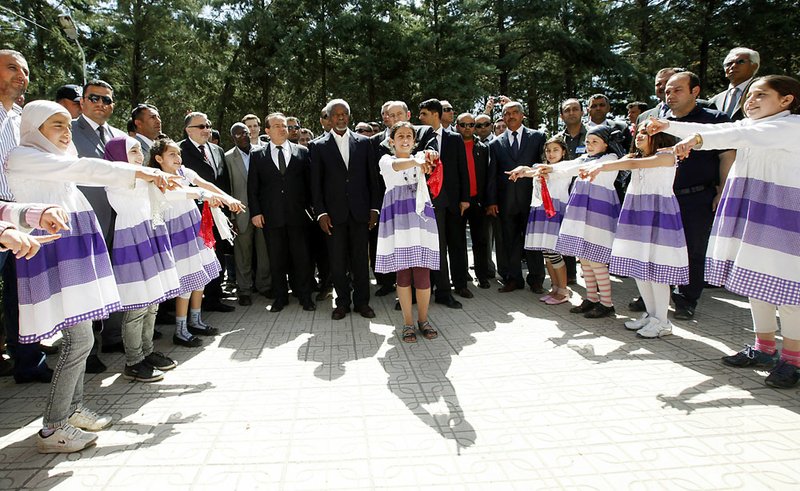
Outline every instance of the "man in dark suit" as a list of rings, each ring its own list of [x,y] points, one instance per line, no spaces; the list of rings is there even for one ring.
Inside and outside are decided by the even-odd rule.
[[[477,118],[468,113],[461,113],[456,120],[456,127],[464,142],[467,161],[467,174],[469,185],[469,201],[470,205],[465,212],[462,224],[465,234],[467,222],[469,225],[476,278],[481,289],[489,289],[489,283],[488,244],[486,233],[486,184],[489,158],[488,153],[488,147],[475,137],[475,129]]]
[[[541,162],[545,137],[541,132],[532,130],[523,126],[524,112],[520,102],[509,102],[502,109],[503,120],[507,127],[506,131],[490,142],[489,147],[490,161],[487,188],[487,213],[493,216],[500,216],[506,250],[502,251],[509,257],[507,274],[500,292],[510,292],[524,287],[521,264],[523,250],[526,257],[528,269],[527,281],[534,293],[543,293],[544,268],[543,257],[540,251],[524,251],[524,240],[530,208],[532,193],[532,180],[523,179],[512,182],[505,173],[520,165],[530,165]]]
[[[184,127],[187,138],[179,143],[183,165],[195,171],[201,178],[214,184],[226,193],[230,193],[230,185],[222,148],[210,142],[212,126],[206,114],[198,112],[191,112],[185,117]],[[222,275],[216,278],[206,285],[204,293],[203,308],[210,311],[229,312],[234,310],[233,306],[222,303]],[[225,255],[230,249],[229,244],[221,239],[215,228],[214,232],[217,243],[215,252],[221,265],[225,265]]]
[[[712,105],[711,107],[725,113],[733,121],[741,120],[745,117],[743,106],[749,88],[752,83],[760,65],[760,56],[758,52],[747,48],[739,47],[729,51],[725,58],[723,65],[726,77],[730,81],[729,86],[726,90],[717,94],[709,101]]]
[[[438,196],[432,199],[436,217],[440,248],[440,270],[431,272],[432,282],[435,286],[435,302],[451,308],[461,308],[462,304],[451,295],[451,276],[456,293],[465,298],[474,297],[467,287],[467,258],[466,241],[462,220],[463,213],[469,208],[469,186],[465,148],[461,136],[447,130],[441,125],[442,105],[438,99],[429,99],[420,104],[420,120],[423,124],[430,125],[436,135],[440,163],[443,167],[443,181],[441,190]]]
[[[103,80],[91,80],[84,86],[81,101],[82,115],[72,121],[72,140],[80,157],[104,158],[105,143],[113,137],[125,136],[124,132],[107,124],[114,111],[114,95],[112,86]],[[95,332],[95,344],[87,361],[87,373],[99,373],[105,371],[106,367],[96,355],[100,344],[103,352],[124,352],[121,329],[122,321],[122,313],[115,313],[103,321],[95,321],[93,325]],[[112,251],[114,226],[116,215],[108,200],[104,187],[79,186],[95,212],[108,250]]]
[[[257,228],[262,229],[267,242],[275,299],[271,306],[271,312],[280,312],[289,301],[287,277],[290,260],[293,274],[293,286],[304,310],[315,311],[315,305],[311,299],[312,265],[306,238],[307,209],[310,204],[310,163],[308,149],[288,141],[287,118],[281,113],[272,113],[265,118],[266,131],[270,138],[270,143],[252,152],[248,175],[248,191],[252,224]]]
[[[135,138],[140,142],[145,159],[144,161],[146,165],[150,157],[149,151],[152,146],[154,141],[162,131],[162,123],[158,109],[154,106],[150,104],[138,104],[131,112],[131,122],[136,130]]]
[[[349,130],[350,108],[345,100],[335,99],[327,104],[325,111],[326,119],[331,125],[331,131],[309,144],[311,167],[311,187],[314,212],[321,229],[328,237],[331,274],[337,294],[336,307],[332,313],[332,319],[341,320],[351,311],[351,290],[350,279],[352,279],[352,301],[356,312],[366,318],[372,318],[376,315],[370,306],[368,249],[369,231],[377,225],[381,198],[378,189],[374,147],[368,139]]]
[[[381,112],[385,128],[382,132],[377,133],[370,138],[376,153],[376,165],[382,156],[395,153],[388,142],[391,128],[398,122],[406,122],[410,120],[411,114],[405,102],[401,101],[387,101],[382,107]],[[375,227],[370,233],[370,260],[379,288],[376,292],[376,296],[383,296],[394,292],[396,273],[378,273],[374,272],[377,249],[378,227]],[[437,151],[435,134],[430,126],[420,125],[414,125],[415,137],[415,145],[412,154],[428,149]],[[377,167],[379,194],[382,198],[386,189],[384,181]]]

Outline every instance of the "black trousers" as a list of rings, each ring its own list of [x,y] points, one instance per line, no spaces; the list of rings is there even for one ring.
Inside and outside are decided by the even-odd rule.
[[[432,285],[436,287],[435,298],[444,299],[451,295],[450,280],[456,289],[466,288],[467,282],[468,267],[465,232],[462,217],[457,213],[443,207],[437,207],[435,212],[440,251],[440,271],[431,270]]]
[[[320,228],[318,223],[309,220],[305,223],[307,242],[311,259],[316,267],[319,280],[319,289],[329,288],[332,283],[330,272],[329,252],[327,246],[327,237]],[[311,270],[312,280],[312,286],[315,281],[314,276],[314,268],[312,264]]]
[[[712,206],[716,191],[713,186],[701,192],[676,196],[679,204],[687,246],[689,266],[689,284],[678,286],[678,293],[671,295],[676,306],[695,308],[702,293],[705,284],[704,275],[705,258],[714,218]]]
[[[221,286],[225,272],[225,266],[226,262],[225,255],[232,252],[232,246],[226,241],[222,240],[215,226],[213,231],[216,242],[215,249],[215,254],[222,268],[220,274],[206,285],[204,289],[204,302],[211,303],[215,303],[220,302],[223,293]]]
[[[524,253],[528,267],[527,284],[532,285],[542,285],[545,275],[544,261],[541,251],[529,251],[524,249],[524,241],[527,225],[529,210],[522,212],[501,214],[501,222],[508,263],[508,269],[505,281],[513,281],[520,287],[524,285],[521,262]]]
[[[334,224],[331,235],[327,237],[332,281],[337,294],[336,303],[337,307],[350,307],[352,291],[352,304],[357,308],[363,306],[368,305],[370,296],[369,285],[369,258],[368,254],[369,232],[367,222],[356,222],[351,215],[346,222]]]
[[[307,240],[305,224],[300,225],[263,229],[271,264],[272,284],[276,300],[288,301],[288,289],[287,276],[291,271],[293,279],[293,288],[301,301],[310,301],[312,288],[311,283],[313,271]]]
[[[466,227],[469,223],[470,237],[472,248],[472,252],[476,277],[480,281],[489,279],[489,247],[486,226],[487,218],[485,208],[481,207],[475,199],[470,199],[470,206],[466,211],[464,215],[462,224],[464,228],[464,234],[466,234]]]
[[[369,232],[369,250],[370,266],[376,279],[378,285],[390,288],[394,288],[396,281],[396,273],[379,273],[375,272],[375,268],[377,252],[378,231],[379,227],[377,226]]]
[[[6,339],[9,355],[14,359],[14,370],[17,375],[23,377],[32,376],[46,368],[45,355],[41,350],[38,343],[27,344],[19,342],[19,312],[17,282],[16,259],[10,251],[0,252],[0,268],[3,280],[3,302]]]

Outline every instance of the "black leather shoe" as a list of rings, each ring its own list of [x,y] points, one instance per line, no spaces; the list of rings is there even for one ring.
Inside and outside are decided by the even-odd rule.
[[[202,340],[198,337],[192,336],[187,340],[183,339],[174,334],[173,339],[173,343],[176,345],[188,347],[201,347],[203,344]]]
[[[250,296],[248,295],[240,295],[238,299],[238,301],[239,305],[244,306],[248,306],[252,305],[252,300]]]
[[[367,318],[373,318],[375,317],[375,313],[373,309],[368,305],[362,305],[364,306],[356,307],[354,310],[359,313],[362,317]]]
[[[276,313],[282,311],[284,307],[289,303],[286,299],[275,299],[270,307],[270,312],[274,312]]]
[[[478,286],[482,289],[488,289],[490,288],[490,284],[488,280],[479,280]]]
[[[105,372],[107,369],[106,365],[101,361],[97,355],[89,355],[86,361],[85,373],[89,373],[92,374]]]
[[[632,312],[644,312],[646,309],[645,303],[641,297],[638,297],[631,301],[628,305],[629,310]]]
[[[455,293],[461,297],[469,299],[474,298],[474,294],[466,287],[463,288],[455,289]]]
[[[462,309],[462,304],[451,296],[447,296],[449,297],[441,298],[442,299],[436,298],[435,303],[444,305],[449,308],[456,309]]]
[[[677,320],[693,320],[695,313],[694,308],[689,306],[676,306],[674,317]]]
[[[122,341],[116,343],[104,344],[101,349],[101,353],[124,353],[125,351],[124,345]]]
[[[315,303],[310,299],[307,299],[301,302],[303,310],[306,311],[315,311],[316,309]]]
[[[348,307],[337,307],[332,311],[331,318],[334,320],[339,320],[343,319],[346,315],[347,314],[351,312],[350,308]]]
[[[20,374],[14,373],[14,379],[17,384],[22,384],[34,382],[46,383],[50,383],[53,375],[53,370],[46,366],[31,373],[24,373]]]
[[[203,309],[207,311],[216,312],[231,312],[235,310],[235,307],[225,304],[219,301],[215,302],[211,302],[203,304]]]
[[[535,294],[543,294],[547,292],[541,284],[535,284],[530,286],[531,291]]]
[[[573,307],[568,312],[575,313],[585,313],[591,311],[596,305],[600,305],[599,302],[594,302],[587,300],[589,299],[584,299],[582,303],[579,306]]]
[[[213,336],[219,334],[219,330],[218,329],[208,325],[204,327],[199,327],[187,326],[187,330],[192,334],[196,335],[209,336]]]
[[[520,288],[514,280],[509,280],[511,281],[506,282],[503,287],[499,288],[498,287],[498,292],[503,293],[512,292]]]
[[[593,308],[584,314],[584,318],[595,319],[612,316],[615,314],[615,310],[613,306],[607,307],[599,303],[597,303]]]
[[[385,296],[391,293],[395,293],[395,288],[391,286],[385,285],[381,285],[379,289],[375,292],[375,295],[379,297]]]

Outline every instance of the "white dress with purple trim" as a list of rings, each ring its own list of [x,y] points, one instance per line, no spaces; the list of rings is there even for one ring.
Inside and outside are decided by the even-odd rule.
[[[186,198],[183,192],[173,193],[168,191],[166,195],[171,205],[164,210],[164,219],[169,234],[176,270],[178,274],[180,283],[180,295],[203,289],[210,281],[219,275],[221,267],[212,249],[208,248],[199,235],[201,220],[201,215],[194,201]],[[182,186],[192,186],[198,175],[192,170],[182,166],[179,171]]]
[[[570,195],[569,188],[571,181],[571,176],[564,173],[551,173],[546,182],[556,215],[547,217],[541,198],[542,188],[538,177],[534,179],[533,188],[533,194],[526,232],[524,247],[527,250],[540,250],[550,252],[554,251]],[[558,162],[555,166],[562,164]]]
[[[133,310],[143,308],[153,304],[162,302],[179,294],[180,286],[166,224],[154,225],[151,219],[151,208],[148,189],[151,184],[138,180],[134,189],[106,188],[109,202],[117,213],[111,259],[113,269],[120,295],[122,310]]]
[[[687,247],[678,203],[673,192],[673,186],[675,175],[675,166],[632,170],[631,178],[620,214],[612,249],[609,270],[612,274],[632,277],[640,280],[673,285],[687,284],[689,279]]]
[[[135,168],[129,164],[111,163],[104,160],[46,153],[33,148],[20,146],[12,151],[6,165],[6,172],[11,190],[19,202],[44,202],[62,206],[69,214],[69,230],[60,231],[61,238],[43,245],[38,254],[29,260],[17,259],[17,268],[19,306],[20,342],[31,343],[51,337],[59,331],[84,321],[107,318],[110,313],[120,310],[120,300],[108,252],[95,213],[77,185],[90,186],[133,186],[135,181]],[[44,231],[34,230],[31,235],[47,235]]]
[[[378,163],[387,188],[384,197],[378,227],[377,255],[375,269],[379,273],[390,273],[414,267],[419,267],[438,270],[440,263],[439,241],[435,216],[424,175],[417,167],[398,172],[391,168],[395,157],[385,154]]]
[[[800,188],[800,116],[784,112],[758,120],[745,119],[736,122],[711,125],[670,121],[668,133],[683,138],[699,132],[703,140],[702,150],[737,149],[736,159],[729,172],[717,210],[707,251],[704,279],[710,283],[721,286],[735,293],[776,305],[800,305]]]
[[[617,172],[602,172],[592,181],[580,178],[575,181],[562,222],[555,250],[562,254],[605,264],[610,263],[611,251],[615,235],[620,208],[619,200],[614,184]],[[611,153],[595,159],[580,158],[555,168],[554,172],[565,173],[571,176],[576,176],[580,167],[587,164],[618,160],[617,156]]]

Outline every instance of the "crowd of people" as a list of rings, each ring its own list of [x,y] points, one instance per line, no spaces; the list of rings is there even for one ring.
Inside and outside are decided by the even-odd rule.
[[[756,78],[760,57],[753,49],[734,48],[723,62],[731,87],[708,101],[700,99],[700,79],[689,71],[668,66],[655,74],[656,107],[635,101],[627,105],[628,123],[610,118],[611,102],[601,93],[582,100],[568,97],[559,107],[564,130],[551,136],[525,126],[524,105],[505,96],[489,98],[484,113],[457,112],[447,100],[429,99],[418,104],[418,125],[405,101],[387,101],[381,108],[382,123],[352,121],[348,102],[333,98],[321,111],[319,136],[293,116],[274,111],[263,118],[247,113],[228,130],[234,146],[225,152],[206,113],[188,112],[180,142],[163,135],[158,107],[144,103],[132,107],[126,132],[109,125],[115,106],[113,86],[101,80],[60,87],[54,101],[23,102],[30,75],[22,53],[0,49],[0,198],[4,312],[8,351],[14,364],[1,367],[19,383],[40,381],[51,384],[37,446],[40,452],[72,452],[88,447],[111,421],[83,405],[83,375],[107,370],[97,353],[119,351],[125,354],[124,378],[138,382],[160,381],[178,363],[153,348],[157,324],[174,324],[173,344],[196,349],[219,331],[203,320],[202,311],[231,312],[222,284],[234,285],[239,306],[250,306],[256,294],[268,297],[273,314],[290,307],[292,296],[306,312],[335,295],[331,318],[338,321],[353,313],[372,319],[370,268],[377,284],[376,296],[395,294],[403,322],[397,336],[407,343],[438,338],[439,331],[428,315],[430,301],[455,310],[474,296],[471,285],[488,290],[498,276],[500,294],[529,289],[552,308],[570,301],[579,261],[586,297],[569,311],[591,320],[615,315],[610,275],[634,278],[641,295],[627,306],[642,315],[623,324],[645,339],[672,334],[669,306],[674,301],[676,320],[693,320],[705,285],[719,285],[750,299],[756,342],[722,361],[729,366],[770,368],[767,385],[783,388],[796,386],[800,361],[800,204],[800,167],[793,137],[800,127],[800,83],[791,77],[772,75]],[[41,342],[60,332],[62,339],[55,369],[47,367]],[[780,313],[784,345],[778,352],[776,311]]]

